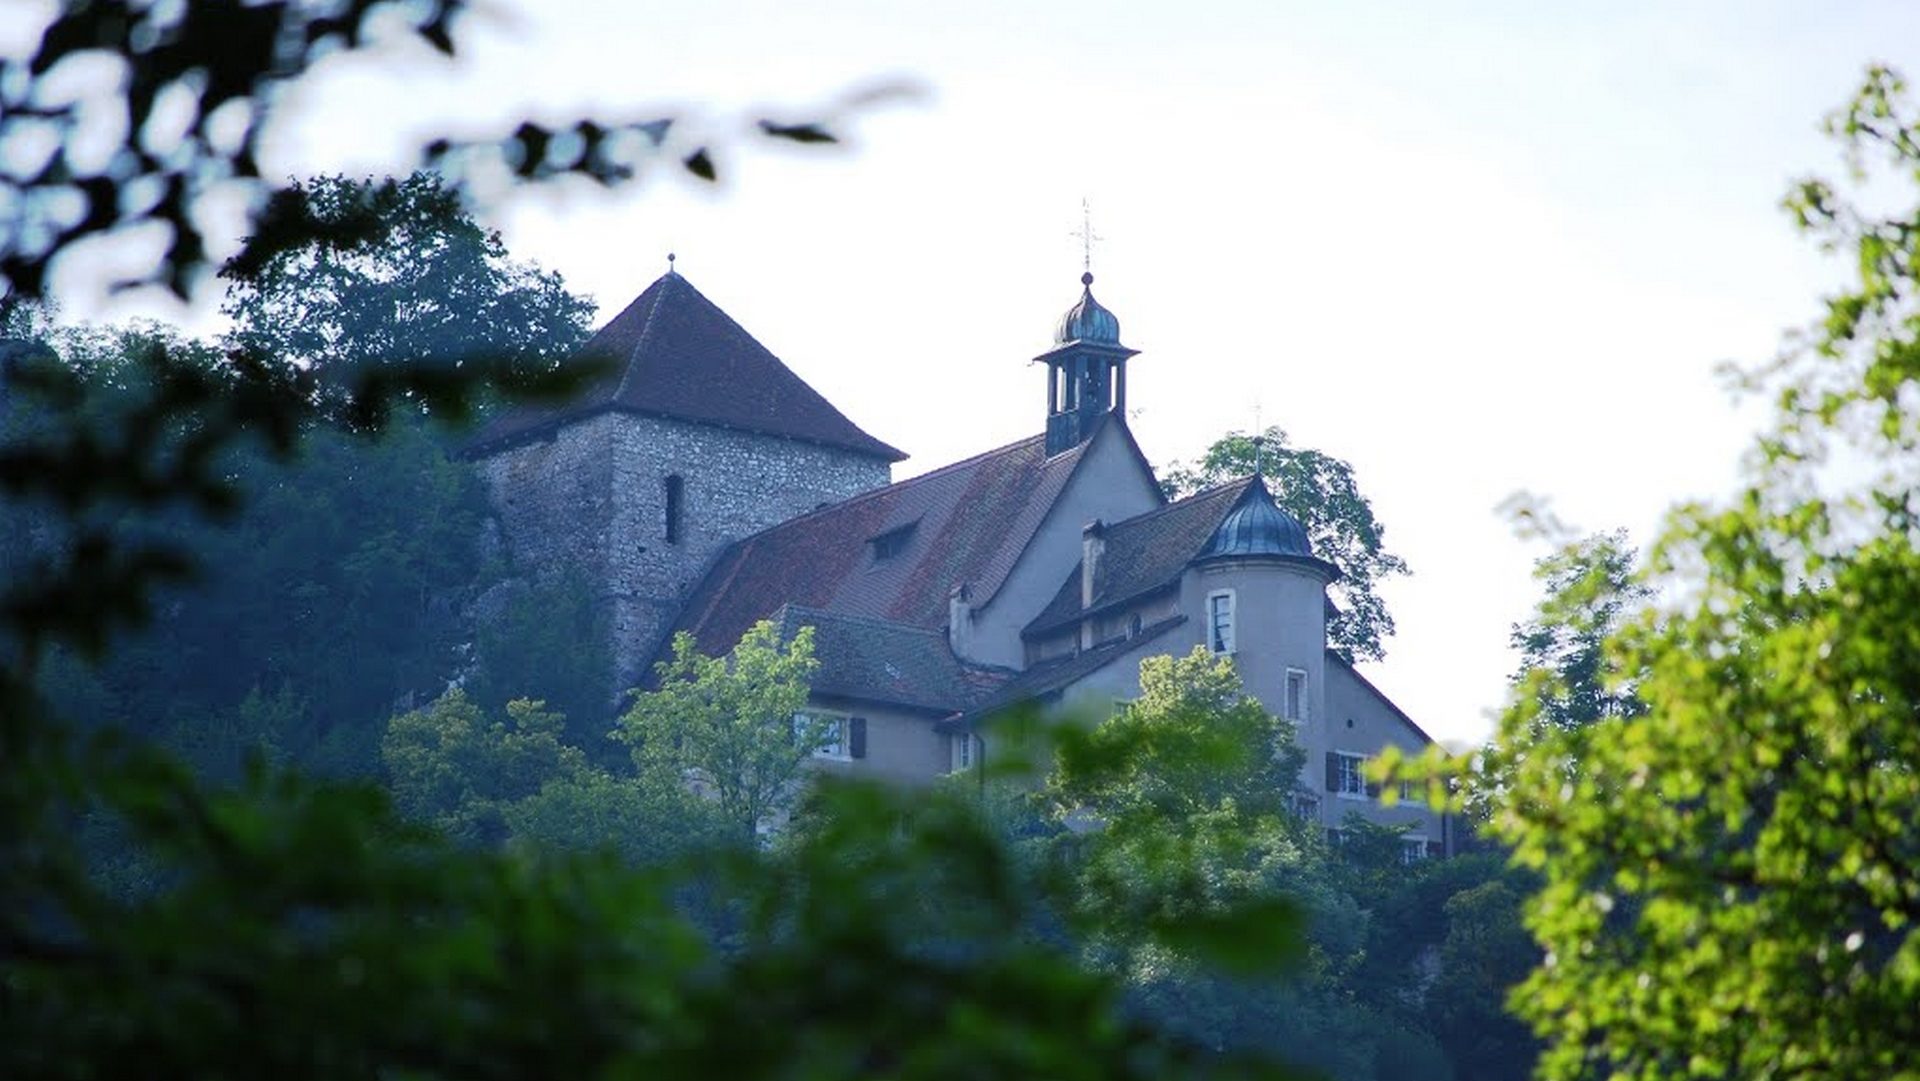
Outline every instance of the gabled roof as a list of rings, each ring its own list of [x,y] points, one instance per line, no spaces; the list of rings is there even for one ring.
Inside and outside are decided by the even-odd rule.
[[[944,630],[948,622],[950,592],[957,583],[970,585],[974,606],[984,605],[1000,587],[1084,457],[1091,441],[1048,458],[1042,436],[1033,436],[943,468],[869,492],[769,528],[725,548],[683,606],[673,630],[691,633],[704,650],[728,649],[753,624],[789,604],[845,615],[862,616],[930,630]],[[874,545],[874,538],[892,535],[887,545]]]
[[[803,626],[815,628],[814,651],[819,667],[811,687],[813,694],[895,705],[945,715],[967,709],[990,695],[1014,675],[1010,671],[967,665],[951,652],[944,632],[887,621],[835,613],[797,605],[785,605],[773,615],[783,640],[790,640]]]
[[[1070,624],[1095,611],[1120,605],[1176,583],[1188,563],[1202,550],[1220,524],[1256,480],[1248,477],[1211,488],[1144,514],[1108,525],[1104,534],[1106,548],[1092,603],[1082,608],[1079,563],[1048,604],[1022,632],[1030,638]]]
[[[608,411],[627,411],[705,423],[840,448],[892,462],[907,456],[859,428],[679,274],[669,271],[590,338],[575,356],[608,361],[610,372],[566,404],[510,409],[489,422],[465,449],[471,457],[486,454],[523,440],[540,437],[567,423]]]

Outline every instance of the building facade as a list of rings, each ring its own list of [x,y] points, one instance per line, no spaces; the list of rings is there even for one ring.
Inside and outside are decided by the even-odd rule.
[[[811,691],[812,709],[836,721],[819,766],[916,783],[973,766],[993,750],[993,716],[1015,703],[1104,708],[1137,696],[1140,660],[1199,647],[1232,658],[1249,693],[1291,724],[1310,758],[1293,801],[1296,811],[1336,831],[1348,813],[1406,828],[1410,857],[1453,850],[1450,820],[1414,803],[1385,808],[1359,767],[1389,744],[1415,754],[1431,742],[1417,725],[1326,644],[1327,586],[1339,576],[1255,475],[1169,503],[1124,421],[1128,362],[1116,317],[1093,298],[1091,274],[1039,360],[1048,371],[1041,433],[895,484],[888,477],[903,453],[862,431],[675,272],[667,273],[599,331],[579,354],[598,371],[589,391],[562,408],[516,410],[493,421],[472,444],[509,557],[525,574],[584,573],[610,614],[611,651],[623,687],[640,684],[675,633],[690,633],[705,651],[725,652],[758,620],[813,629],[820,668]]]

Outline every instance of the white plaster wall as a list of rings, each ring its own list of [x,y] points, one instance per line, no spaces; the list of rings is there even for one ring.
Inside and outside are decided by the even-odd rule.
[[[981,663],[1018,668],[1027,662],[1020,631],[1039,614],[1081,559],[1083,526],[1096,518],[1111,522],[1136,516],[1162,505],[1155,480],[1127,445],[1120,428],[1109,423],[1101,429],[996,596],[975,611],[971,659]]]
[[[934,731],[934,719],[923,713],[828,698],[808,707],[821,715],[866,717],[867,721],[866,757],[859,759],[814,758],[811,767],[829,773],[914,785],[930,783],[948,772],[951,762],[946,735]]]
[[[1375,755],[1382,747],[1395,746],[1411,756],[1424,752],[1428,742],[1376,693],[1339,662],[1329,662],[1328,711],[1324,741],[1307,764],[1309,786],[1321,794],[1323,823],[1333,828],[1350,811],[1358,811],[1368,820],[1387,825],[1411,825],[1415,833],[1423,835],[1437,848],[1443,838],[1443,819],[1419,801],[1402,802],[1390,809],[1375,799],[1340,799],[1324,791],[1324,754],[1328,750]]]
[[[1307,673],[1306,719],[1299,734],[1304,744],[1309,742],[1326,714],[1326,679],[1324,597],[1326,579],[1311,566],[1270,560],[1218,560],[1188,570],[1181,582],[1181,609],[1189,618],[1194,643],[1205,643],[1208,630],[1208,597],[1217,590],[1232,590],[1235,596],[1235,664],[1245,688],[1272,712],[1283,716],[1284,672],[1290,667]]]

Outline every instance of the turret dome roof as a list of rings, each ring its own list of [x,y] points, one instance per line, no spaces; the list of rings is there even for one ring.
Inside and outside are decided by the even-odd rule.
[[[1278,506],[1262,480],[1256,477],[1238,505],[1227,514],[1196,558],[1273,557],[1314,558],[1310,541],[1304,527],[1299,520]]]
[[[1083,294],[1078,303],[1064,315],[1055,334],[1055,345],[1063,345],[1073,342],[1092,342],[1118,345],[1120,330],[1117,317],[1094,298],[1091,291],[1093,276],[1090,272],[1082,275]]]

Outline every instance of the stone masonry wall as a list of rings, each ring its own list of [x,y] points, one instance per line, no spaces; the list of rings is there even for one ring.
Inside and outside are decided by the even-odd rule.
[[[621,688],[632,686],[653,656],[668,625],[715,555],[731,542],[785,520],[890,482],[889,463],[843,450],[776,437],[638,414],[605,413],[565,426],[550,439],[511,447],[478,462],[515,569],[540,578],[574,567],[586,573],[610,611],[613,661]],[[665,478],[680,475],[684,484],[680,538],[669,544],[665,534]]]
[[[765,435],[641,415],[622,415],[612,443],[613,540],[608,553],[610,592],[613,603],[616,671],[630,682],[642,674],[687,595],[719,552],[731,542],[789,519],[890,482],[889,463],[844,450]],[[679,475],[684,483],[680,539],[669,545],[665,533],[666,479],[669,475]]]

